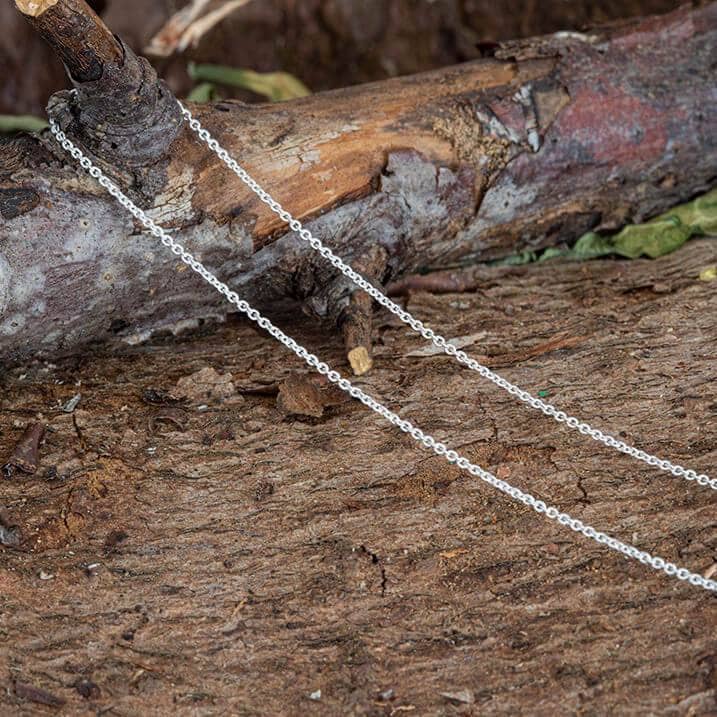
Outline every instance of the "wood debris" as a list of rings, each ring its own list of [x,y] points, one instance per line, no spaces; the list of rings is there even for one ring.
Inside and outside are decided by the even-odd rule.
[[[12,477],[16,471],[32,475],[37,471],[39,463],[39,448],[45,433],[45,426],[38,422],[30,424],[26,429],[3,468],[3,474],[8,477]]]
[[[39,688],[27,683],[16,681],[14,687],[15,696],[22,700],[25,700],[52,707],[60,707],[67,703],[65,699],[54,694],[46,690]]]
[[[152,39],[145,49],[145,53],[156,56],[167,57],[173,54],[182,52],[191,46],[196,47],[199,42],[206,34],[223,20],[235,11],[248,4],[251,0],[195,0],[173,15]]]
[[[231,374],[219,374],[213,367],[206,367],[195,373],[180,379],[176,385],[176,392],[179,397],[186,398],[193,401],[202,402],[210,400],[221,401],[235,395],[236,391]]]
[[[287,416],[306,416],[318,418],[323,415],[325,404],[322,393],[309,376],[304,374],[292,374],[279,385],[279,392],[277,398],[277,408]]]

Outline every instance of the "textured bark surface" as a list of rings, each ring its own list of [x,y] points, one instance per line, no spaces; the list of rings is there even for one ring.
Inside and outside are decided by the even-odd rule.
[[[84,0],[50,0],[46,2],[38,2],[31,0],[15,0],[16,7],[26,18],[35,31],[48,41],[51,48],[62,62],[71,78],[78,82],[94,82],[101,78],[106,65],[120,65],[123,58],[122,44],[108,32],[98,16]]]
[[[18,475],[0,482],[0,680],[0,711],[6,714],[214,715],[461,714],[710,715],[716,711],[715,598],[577,538],[426,453],[357,404],[328,392],[268,338],[233,321],[211,337],[85,355],[53,365],[34,363],[0,377],[2,462],[31,422],[40,419],[48,428],[35,477]],[[714,361],[717,350],[717,282],[698,281],[699,271],[717,261],[717,242],[702,240],[660,260],[482,269],[479,293],[411,297],[409,308],[454,336],[472,336],[469,351],[524,386],[645,448],[714,474],[717,439]],[[429,355],[402,327],[382,316],[377,320],[376,366],[361,385],[498,475],[627,540],[701,572],[714,571],[717,551],[714,498],[705,490],[658,473],[594,444],[523,407],[443,357]],[[341,343],[288,311],[279,322],[333,362],[343,355]],[[82,399],[72,415],[59,410],[79,392]]]
[[[717,119],[710,110],[717,31],[717,3],[589,35],[563,35],[501,46],[490,59],[428,74],[333,92],[282,105],[253,107],[228,102],[198,109],[201,118],[264,184],[319,235],[350,260],[361,262],[379,247],[387,255],[381,281],[418,269],[452,266],[572,240],[589,228],[616,228],[629,219],[640,220],[712,185],[715,180]],[[0,155],[0,227],[0,359],[15,361],[40,351],[53,355],[117,335],[136,341],[156,329],[176,330],[177,322],[223,316],[223,308],[211,293],[146,236],[92,182],[63,163],[49,139],[5,142]],[[120,118],[121,131],[97,133],[95,113],[67,95],[59,95],[51,107],[57,119],[97,153],[97,158],[140,203],[153,198],[153,218],[182,231],[186,244],[247,298],[266,306],[286,296],[303,301],[316,315],[337,320],[347,305],[350,289],[283,229],[281,223],[187,133],[178,136],[165,156],[141,145]],[[154,126],[154,103],[134,102],[131,114],[137,126]],[[111,94],[101,79],[85,92]]]

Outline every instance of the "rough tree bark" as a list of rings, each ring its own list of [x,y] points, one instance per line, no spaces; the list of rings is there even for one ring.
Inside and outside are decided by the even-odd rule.
[[[703,717],[716,714],[715,597],[626,560],[539,517],[431,455],[356,403],[307,389],[314,377],[251,325],[232,321],[214,335],[112,351],[104,348],[48,366],[38,362],[0,374],[0,464],[36,420],[48,426],[35,473],[0,482],[0,713],[8,715],[344,715],[553,715]],[[408,308],[476,344],[468,349],[510,378],[637,444],[714,475],[717,440],[714,361],[717,330],[717,281],[698,281],[702,269],[717,262],[717,241],[699,240],[660,260],[618,261],[470,269],[480,288],[475,294],[413,295]],[[429,355],[401,325],[380,320],[374,371],[361,380],[367,389],[499,476],[636,545],[706,574],[716,574],[717,541],[713,494],[586,441],[485,384],[443,356]],[[305,319],[291,323],[298,339],[335,363],[342,355],[341,342]],[[190,401],[171,400],[186,385],[197,387]],[[80,391],[82,399],[72,415],[61,410]],[[232,381],[206,382],[208,367]],[[37,702],[67,705],[52,712]]]
[[[437,72],[324,94],[279,106],[251,107],[232,102],[196,108],[201,119],[282,202],[349,260],[372,264],[377,281],[386,281],[406,272],[473,262],[528,247],[535,248],[573,239],[588,228],[615,228],[628,219],[642,219],[712,185],[715,181],[717,118],[710,110],[717,31],[717,3],[582,35],[570,33],[500,46],[492,58]],[[146,64],[114,38],[81,0],[41,3],[32,23],[69,61],[79,95],[60,93],[50,103],[50,112],[137,201],[152,208],[152,217],[182,232],[187,244],[247,298],[266,306],[284,295],[299,299],[317,315],[340,321],[348,337],[364,336],[366,302],[351,301],[351,288],[336,278],[180,126],[169,93]],[[175,329],[179,320],[223,316],[224,308],[200,282],[188,275],[87,179],[67,164],[47,136],[6,140],[0,148],[0,358],[11,362],[35,353],[55,354],[116,335],[135,340],[160,327]],[[83,43],[88,32],[97,42]]]

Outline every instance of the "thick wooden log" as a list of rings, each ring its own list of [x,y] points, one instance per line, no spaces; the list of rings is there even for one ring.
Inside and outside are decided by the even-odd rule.
[[[583,35],[570,33],[500,46],[492,58],[432,73],[327,93],[286,104],[258,107],[225,102],[196,108],[201,119],[264,185],[342,255],[359,263],[378,246],[386,253],[383,281],[420,269],[448,267],[572,240],[587,229],[615,228],[628,219],[640,220],[711,186],[715,180],[717,119],[710,109],[717,30],[717,3]],[[223,316],[225,309],[199,280],[189,275],[90,181],[69,164],[47,136],[6,141],[0,146],[0,358],[11,362],[36,353],[55,354],[118,335],[132,341],[163,327],[174,330],[179,321]],[[51,104],[52,115],[158,220],[182,232],[183,240],[245,297],[266,307],[285,295],[303,301],[316,315],[339,319],[352,293],[189,133],[178,128],[171,99],[146,64],[125,49],[124,65],[111,64],[99,79],[76,83],[80,97],[60,93]],[[51,42],[71,42],[68,26],[34,20]]]

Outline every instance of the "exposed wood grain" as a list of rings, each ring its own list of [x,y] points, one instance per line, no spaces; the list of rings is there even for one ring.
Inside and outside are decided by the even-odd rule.
[[[426,453],[353,401],[335,403],[318,418],[286,417],[276,406],[276,385],[305,369],[246,324],[232,323],[210,336],[125,350],[93,352],[49,366],[39,362],[0,376],[0,442],[8,451],[39,412],[49,426],[37,476],[0,482],[3,523],[22,533],[20,546],[0,552],[0,675],[67,701],[63,714],[84,714],[111,707],[116,714],[419,715],[709,715],[716,711],[715,599],[576,538]],[[717,322],[717,283],[697,280],[701,270],[717,261],[717,242],[703,239],[660,261],[614,261],[484,269],[476,293],[412,296],[409,309],[455,336],[487,332],[469,352],[503,359],[503,375],[643,447],[713,474],[717,460],[717,406],[714,393]],[[599,447],[520,405],[443,357],[407,358],[418,344],[403,328],[381,315],[374,371],[361,385],[500,476],[639,546],[703,572],[715,565],[717,537],[713,495]],[[179,381],[209,366],[231,376],[237,395],[200,404],[171,399]],[[334,364],[343,356],[342,341],[275,307],[273,318]],[[29,714],[34,705],[3,688],[0,712]],[[84,398],[72,417],[57,410],[79,389]],[[582,341],[545,348],[556,335],[584,337]],[[152,421],[170,411],[176,421]]]
[[[50,8],[57,4],[58,0],[15,0],[16,7],[25,15],[35,18],[40,16]]]
[[[249,3],[218,25],[200,44],[172,60],[162,62],[162,73],[175,92],[185,96],[193,86],[186,70],[188,61],[225,64],[233,66],[289,70],[315,91],[358,84],[417,72],[479,58],[485,49],[502,40],[550,33],[559,30],[582,29],[615,19],[668,12],[683,4],[678,0],[571,0],[544,0],[538,5],[523,4],[519,13],[506,4],[497,11],[494,0],[436,0],[416,6],[414,0],[369,0],[365,2],[339,2],[328,0],[263,0]],[[7,71],[0,89],[0,113],[42,114],[49,95],[63,85],[63,67],[21,17],[11,2],[0,3],[0,63]],[[102,9],[102,18],[134,51],[141,51],[176,8],[166,0],[92,0],[93,7]]]

